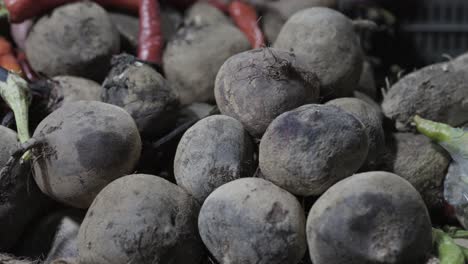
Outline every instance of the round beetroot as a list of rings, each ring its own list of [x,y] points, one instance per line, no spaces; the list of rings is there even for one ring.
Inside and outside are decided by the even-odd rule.
[[[304,65],[299,62],[295,54],[271,48],[264,48],[247,51],[233,56],[224,63],[217,75],[215,86],[215,95],[217,104],[223,114],[233,117],[240,121],[253,136],[260,138],[271,122],[280,114],[306,104],[318,102],[320,83],[315,74],[306,70]]]
[[[199,206],[195,199],[178,186],[156,176],[141,174],[136,174],[123,177],[112,182],[100,192],[89,209],[78,233],[79,263],[121,264],[136,263],[167,263],[176,264],[199,263],[204,253],[202,244],[197,232],[197,218],[199,211]]]
[[[286,23],[279,34],[274,45],[275,48],[282,49],[295,53],[299,57],[303,58],[307,64],[307,69],[317,74],[322,84],[321,95],[324,99],[348,96],[352,96],[353,91],[358,84],[360,77],[364,58],[357,34],[355,33],[352,21],[340,13],[329,8],[315,7],[296,12]]]
[[[368,151],[368,137],[364,125],[352,114],[335,106],[313,105],[306,105],[282,114],[271,123],[261,140],[259,151],[259,166],[264,178],[295,194],[304,196],[319,195],[336,182],[355,173],[365,161]]]
[[[198,221],[199,230],[203,241],[214,257],[221,263],[266,264],[297,264],[305,253],[305,239],[304,230],[305,222],[303,210],[295,197],[284,190],[265,180],[257,178],[244,178],[233,181],[221,186],[208,196],[201,209]]]
[[[243,177],[249,177],[253,175],[254,171],[254,147],[252,141],[240,122],[231,117],[220,115],[215,115],[203,119],[190,128],[183,136],[177,148],[174,164],[174,173],[177,183],[195,197],[199,202],[203,202],[208,195],[216,188],[230,181]]]
[[[93,101],[80,101],[66,104],[49,115],[39,124],[32,137],[44,143],[33,150],[34,161],[33,163],[35,180],[42,191],[53,198],[66,204],[81,208],[87,208],[100,190],[111,181],[132,172],[140,156],[141,148],[141,140],[135,122],[127,112],[121,108],[105,103]]]
[[[314,264],[352,264],[375,263],[403,264],[412,263],[424,263],[431,249],[431,224],[428,212],[420,195],[409,182],[394,174],[385,172],[369,172],[352,176],[337,183],[321,196],[313,206],[307,220],[307,237],[310,255]]]

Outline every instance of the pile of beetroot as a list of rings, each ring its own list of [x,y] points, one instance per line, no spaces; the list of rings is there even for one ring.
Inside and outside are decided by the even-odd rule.
[[[374,60],[367,55],[362,32],[372,33],[378,26],[371,21],[353,20],[338,11],[338,0],[208,0],[204,1],[110,0],[83,1],[59,0],[4,0],[1,11],[9,16],[11,34],[0,37],[0,200],[0,263],[93,264],[350,264],[376,263],[397,264],[422,263],[463,264],[468,255],[468,173],[468,133],[455,127],[468,124],[468,60],[466,55],[416,70],[381,88],[373,69]]]

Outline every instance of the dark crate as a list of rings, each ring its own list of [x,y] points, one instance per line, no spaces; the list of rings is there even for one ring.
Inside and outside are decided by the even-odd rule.
[[[444,60],[444,55],[448,55],[454,57],[468,51],[468,0],[425,0],[423,1],[418,1],[418,4],[412,15],[404,17],[401,24],[401,32],[413,47],[418,54],[418,57],[427,64]]]

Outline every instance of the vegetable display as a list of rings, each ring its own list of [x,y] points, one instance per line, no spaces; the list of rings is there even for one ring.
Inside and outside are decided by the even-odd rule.
[[[274,0],[0,0],[0,185],[0,264],[19,264],[435,264],[460,264],[468,262],[468,53],[454,59],[408,68],[393,41],[404,41],[398,26],[414,30],[387,6],[393,1]]]

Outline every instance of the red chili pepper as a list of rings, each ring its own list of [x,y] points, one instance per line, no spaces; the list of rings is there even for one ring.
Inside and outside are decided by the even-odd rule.
[[[22,71],[20,66],[13,53],[13,50],[11,44],[5,38],[1,37],[0,38],[0,66],[10,71],[12,71],[22,75]]]
[[[254,7],[249,4],[239,0],[235,0],[230,3],[229,8],[229,13],[238,27],[247,37],[253,48],[259,48],[265,46],[265,39],[263,33],[259,27],[258,22],[258,17]]]
[[[16,23],[22,22],[26,20],[43,14],[59,6],[69,3],[74,2],[79,0],[3,0],[3,8],[8,11],[9,17],[11,22]],[[126,10],[134,12],[138,11],[139,4],[139,0],[95,0],[93,1],[105,7],[112,7]]]
[[[22,71],[26,77],[29,81],[34,81],[39,79],[39,77],[35,71],[34,71],[30,65],[24,52],[23,51],[19,51],[17,55],[17,59],[21,67]]]
[[[139,34],[138,57],[140,59],[153,63],[161,64],[162,60],[163,42],[163,38],[162,34],[161,25],[160,9],[158,0],[141,0],[139,12],[140,21],[139,28]]]

